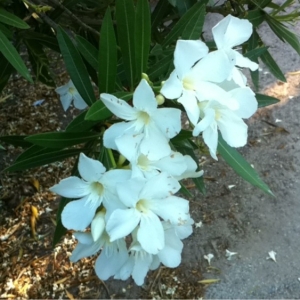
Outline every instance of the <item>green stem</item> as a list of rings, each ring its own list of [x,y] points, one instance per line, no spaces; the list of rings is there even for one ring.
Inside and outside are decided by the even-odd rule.
[[[107,149],[108,154],[112,165],[114,169],[115,169],[117,165],[116,164],[113,154],[112,150],[111,149]]]

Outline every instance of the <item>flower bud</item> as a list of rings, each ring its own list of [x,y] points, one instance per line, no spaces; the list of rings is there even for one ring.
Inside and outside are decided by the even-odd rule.
[[[156,100],[158,105],[162,105],[165,101],[165,99],[163,95],[159,94],[156,96]]]
[[[97,213],[91,223],[91,233],[94,241],[97,241],[101,236],[102,235],[105,228],[105,209],[103,209]]]

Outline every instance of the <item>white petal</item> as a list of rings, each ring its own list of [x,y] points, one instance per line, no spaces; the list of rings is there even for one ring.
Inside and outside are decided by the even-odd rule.
[[[216,42],[218,49],[228,48],[232,48],[243,43],[249,39],[252,33],[252,25],[249,21],[245,19],[240,19],[229,15],[223,19],[215,26],[214,26],[212,30],[215,42]]]
[[[195,63],[205,56],[208,52],[208,48],[205,43],[199,40],[178,40],[176,44],[176,46],[174,54],[174,63],[176,71],[180,79],[182,79],[184,75],[188,72]]]
[[[234,112],[228,111],[222,113],[221,117],[217,122],[222,136],[229,146],[236,147],[241,147],[245,145],[247,141],[247,131],[248,127],[247,126],[243,121],[243,120],[234,114]]]
[[[78,243],[71,255],[70,257],[70,261],[75,262],[76,262],[82,258],[88,257],[93,255],[99,251],[101,249],[102,245],[103,244],[97,243],[93,243],[90,245],[89,245]]]
[[[55,89],[55,92],[59,94],[59,95],[63,95],[67,93],[68,93],[69,89],[69,88],[68,84],[61,86]]]
[[[185,155],[184,158],[186,169],[184,172],[179,175],[181,176],[175,176],[176,179],[179,180],[187,178],[197,178],[203,175],[203,170],[199,171],[196,171],[197,167],[197,165],[195,161],[189,155]]]
[[[158,256],[163,264],[168,267],[173,268],[177,267],[180,264],[181,260],[181,253],[183,248],[183,244],[177,236],[175,235],[174,230],[168,230],[166,231],[165,232],[165,247],[158,254]]]
[[[98,277],[102,280],[106,280],[110,277],[115,275],[126,261],[127,261],[128,257],[128,254],[124,240],[120,240],[119,243],[123,243],[123,247],[120,248],[122,249],[113,249],[116,251],[113,251],[112,255],[108,256],[107,249],[103,249],[100,255],[97,259],[95,263],[95,271]]]
[[[235,100],[236,99],[239,104],[239,109],[233,111],[241,118],[250,118],[256,111],[258,107],[258,104],[255,95],[251,89],[247,87],[244,88],[238,88],[233,90],[229,92],[232,96]]]
[[[164,232],[162,224],[157,215],[150,211],[146,212],[148,213],[142,213],[141,216],[140,228],[138,229],[137,238],[141,245],[143,249],[149,253],[153,254],[157,254],[159,251],[163,249],[164,245]]]
[[[193,67],[192,71],[193,77],[197,79],[198,81],[203,80],[201,81],[221,82],[228,78],[231,73],[232,69],[234,66],[235,61],[228,57],[228,54],[222,50],[219,50],[211,52],[202,59]]]
[[[211,155],[215,160],[218,160],[216,155],[218,142],[218,134],[217,125],[218,124],[214,123],[206,129],[203,133],[202,136],[205,143],[208,147]]]
[[[142,79],[141,81],[135,90],[133,96],[133,103],[134,107],[138,109],[138,110],[145,111],[149,113],[154,112],[157,108],[157,101],[156,101],[154,92],[145,79]]]
[[[153,200],[151,201],[153,206],[152,211],[154,212],[164,220],[169,221],[173,224],[180,224],[185,221],[189,219],[189,214],[188,216],[189,208],[189,203],[187,200],[174,196],[170,196],[170,197],[163,199],[157,200]]]
[[[83,153],[81,153],[79,158],[78,169],[79,172],[81,176],[85,181],[90,182],[95,182],[99,181],[106,169],[105,168],[101,162],[94,159],[92,159],[88,157]]]
[[[101,182],[105,188],[105,194],[108,189],[112,194],[116,194],[116,189],[117,185],[129,179],[131,175],[131,171],[129,170],[120,169],[116,169],[114,170],[110,170],[103,174],[102,179],[101,177]],[[106,195],[103,196],[106,198]]]
[[[125,134],[115,139],[115,142],[120,153],[127,159],[131,162],[136,160],[138,155],[140,144],[143,138],[144,138],[144,134],[137,134],[134,133],[130,134]]]
[[[180,97],[182,93],[183,88],[181,79],[180,81],[179,79],[175,69],[170,75],[169,77],[163,85],[161,91],[160,89],[160,93],[166,97],[168,99],[176,99]]]
[[[49,189],[50,191],[58,194],[64,197],[69,198],[81,198],[89,194],[90,192],[89,185],[90,184],[85,182],[81,179],[77,177],[73,176],[71,176],[60,181],[60,182]]]
[[[119,99],[113,95],[104,93],[103,92],[100,96],[101,99],[107,108],[114,114],[120,118],[126,120],[130,121],[136,119],[136,109],[132,107],[125,101],[121,99]]]
[[[64,110],[65,112],[69,107],[70,106],[73,99],[73,96],[69,93],[65,93],[67,94],[61,95],[60,100]]]
[[[140,194],[140,197],[144,199],[161,199],[170,196],[171,194],[175,194],[180,188],[180,185],[176,179],[175,179],[167,173],[163,172],[158,175],[149,179],[148,180],[144,186],[143,189]]]
[[[130,276],[134,267],[135,262],[135,258],[131,255],[123,265],[120,270],[116,274],[114,277],[114,279],[116,279],[127,280]]]
[[[77,239],[79,243],[83,244],[90,245],[94,243],[93,237],[92,237],[91,233],[85,232],[74,232],[73,234],[76,239]]]
[[[74,93],[73,96],[74,100],[74,104],[75,108],[82,110],[86,108],[87,106],[86,102],[83,99],[79,93],[77,92],[78,93]]]
[[[152,262],[149,268],[151,269],[149,270],[156,270],[160,265],[160,260],[158,256],[157,255],[153,255],[152,258]]]
[[[117,192],[120,199],[126,206],[127,207],[135,207],[137,203],[140,198],[140,194],[146,182],[146,180],[141,178],[136,178],[127,181],[126,184],[120,185],[117,186]]]
[[[140,256],[135,259],[135,263],[132,272],[132,277],[137,285],[139,286],[143,285],[144,281],[145,278],[149,270],[150,266],[152,262],[152,255],[145,252],[144,254]]]
[[[172,152],[171,155],[167,156],[156,162],[154,162],[154,164],[159,170],[167,173],[171,175],[172,176],[178,176],[182,174],[187,168],[186,161],[184,157],[181,153],[177,152]]]
[[[105,213],[102,211],[101,211],[97,213],[91,223],[91,230],[92,236],[94,241],[96,241],[100,238],[104,231],[105,227]]]
[[[248,68],[252,71],[254,71],[258,69],[258,64],[252,61],[248,58],[243,56],[243,55],[236,51],[235,50],[236,60],[236,65],[240,67],[247,68]]]
[[[96,211],[97,207],[98,206],[94,206],[88,205],[88,204],[85,198],[83,199],[77,200],[69,202],[64,208],[61,215],[62,224],[63,224],[65,228],[70,229],[81,231],[85,230],[90,224],[92,221]]]
[[[161,158],[170,154],[171,153],[171,149],[169,143],[169,141],[164,135],[156,126],[152,121],[147,128],[148,129],[143,138],[140,145],[140,152],[145,155],[151,160],[157,160]]]
[[[159,108],[152,117],[156,125],[165,136],[170,139],[177,135],[180,132],[181,128],[181,112],[179,109],[171,108]]]
[[[128,210],[116,209],[110,216],[110,217],[107,222],[106,229],[110,237],[110,241],[112,242],[120,238],[122,238],[126,236],[131,233],[138,224],[140,220],[140,214],[134,209],[126,209]]]
[[[189,119],[194,126],[197,122],[198,122],[200,113],[198,105],[198,100],[197,102],[196,96],[194,91],[184,91],[182,95],[178,100],[178,102],[182,104],[184,107]]]
[[[184,239],[191,235],[193,231],[192,225],[194,224],[194,220],[193,219],[189,217],[187,221],[183,224],[178,226],[174,226],[174,231],[175,229],[176,234],[180,239]]]
[[[205,130],[214,123],[215,123],[215,110],[211,108],[207,108],[206,110],[205,108],[205,115],[201,121],[196,125],[193,131],[193,136],[198,136],[201,132]]]
[[[234,82],[239,86],[242,87],[246,87],[247,79],[245,75],[236,67],[234,67],[232,71],[231,77]]]
[[[116,123],[109,127],[104,133],[103,139],[104,145],[107,148],[111,149],[118,150],[117,146],[115,142],[115,139],[121,136],[126,133],[126,134],[130,134],[134,132],[133,123],[134,122],[118,122],[120,123]]]

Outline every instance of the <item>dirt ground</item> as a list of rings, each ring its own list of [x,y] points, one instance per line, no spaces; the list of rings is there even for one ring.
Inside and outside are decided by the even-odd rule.
[[[60,178],[68,176],[70,161],[19,174],[1,177],[0,195],[20,194],[22,201],[17,197],[11,205],[11,199],[0,202],[0,298],[30,298],[173,298],[214,299],[243,298],[247,299],[266,298],[300,298],[300,240],[299,236],[300,228],[300,129],[300,57],[290,46],[283,43],[263,24],[260,29],[263,39],[274,57],[287,77],[287,83],[278,82],[261,64],[261,90],[280,99],[279,104],[260,110],[249,122],[249,142],[240,152],[254,167],[275,194],[274,199],[240,179],[220,158],[218,162],[208,159],[204,166],[207,191],[205,196],[199,194],[195,191],[194,196],[190,201],[190,212],[196,223],[202,222],[203,226],[194,226],[194,233],[184,241],[185,245],[182,256],[182,263],[178,269],[169,269],[161,268],[157,271],[150,273],[144,287],[136,287],[131,279],[125,282],[112,280],[102,283],[95,275],[92,266],[95,258],[83,260],[74,265],[69,262],[68,257],[75,244],[70,232],[53,251],[51,243],[58,201],[47,189]],[[31,134],[40,131],[39,124],[47,125],[48,130],[61,129],[73,113],[63,114],[53,90],[44,88],[38,89],[12,86],[9,92],[15,95],[6,103],[0,103],[1,134],[11,132],[13,120],[23,117],[22,129],[15,129],[17,133]],[[37,208],[40,216],[37,222],[35,239],[33,237],[31,219],[33,214],[32,206]],[[12,156],[17,154],[19,149],[9,148],[2,158],[1,166],[7,165]],[[34,178],[39,180],[40,189],[25,194],[26,187],[31,186]],[[23,109],[16,103],[21,100],[31,116],[30,121],[22,113]],[[205,286],[198,282],[207,279],[220,279],[217,283]],[[32,102],[46,97],[46,103],[39,107],[34,107]],[[226,249],[238,253],[229,260],[225,257]],[[204,258],[209,252],[214,255],[210,267]],[[277,253],[275,262],[266,258],[271,250]],[[210,16],[205,28],[209,28],[217,21]],[[300,21],[291,28],[300,36]],[[5,190],[7,184],[11,189]],[[295,7],[300,7],[298,2]]]

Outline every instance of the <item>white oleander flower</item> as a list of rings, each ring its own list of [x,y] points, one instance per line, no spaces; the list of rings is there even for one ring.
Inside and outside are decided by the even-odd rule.
[[[233,63],[226,53],[218,53],[212,52],[208,54],[208,47],[201,40],[178,40],[176,46],[174,54],[174,61],[175,69],[164,84],[160,92],[168,99],[178,99],[177,101],[183,105],[191,122],[195,125],[199,119],[198,94],[204,92],[206,88],[202,84],[206,82],[221,82],[227,79],[230,74],[233,67]],[[213,83],[211,90],[213,93],[214,87]]]
[[[57,184],[50,188],[51,191],[67,198],[76,199],[80,199],[69,202],[64,208],[61,215],[63,225],[68,229],[79,230],[84,230],[92,221],[96,211],[99,206],[106,201],[110,203],[111,202],[118,201],[115,189],[117,184],[130,178],[131,174],[131,170],[112,170],[105,172],[106,170],[102,163],[96,160],[89,158],[82,153],[79,156],[78,170],[81,177],[72,176],[62,180]]]
[[[212,28],[212,33],[218,49],[215,53],[221,56],[225,53],[231,58],[234,58],[235,65],[242,68],[249,68],[253,71],[258,70],[258,64],[245,57],[237,51],[232,49],[234,47],[242,44],[249,39],[252,33],[252,25],[249,21],[245,19],[241,19],[228,15]],[[246,77],[242,74],[238,68],[234,67],[228,78],[230,81],[231,77],[237,84],[241,86],[245,86],[246,82]]]
[[[199,177],[203,175],[203,171],[196,171],[197,165],[195,161],[188,155],[182,155],[181,153],[172,151],[170,154],[157,160],[152,160],[147,156],[143,154],[136,150],[133,144],[127,144],[122,136],[116,140],[117,146],[121,154],[130,162],[132,173],[132,177],[139,177],[150,178],[162,172],[166,172],[167,173],[176,179],[179,180],[186,178],[194,178]]]
[[[72,100],[75,107],[76,108],[82,110],[86,108],[87,106],[86,102],[83,99],[75,87],[71,79],[68,83],[55,89],[56,93],[60,94],[60,100],[62,104],[64,111],[68,109],[72,102]]]
[[[102,280],[106,280],[110,277],[115,275],[119,270],[123,264],[127,261],[128,257],[128,252],[125,241],[124,239],[120,239],[110,243],[109,237],[105,231],[104,231],[98,239],[95,242],[91,233],[83,232],[75,232],[74,235],[78,240],[78,243],[73,252],[70,258],[71,262],[76,262],[82,258],[91,256],[97,253],[101,250],[101,252],[97,259],[95,263],[95,271],[98,277]]]
[[[204,260],[205,258],[208,262],[209,266],[211,265],[211,259],[214,258],[214,255],[210,253],[206,255],[204,255]]]
[[[134,178],[126,182],[126,185],[118,185],[117,191],[120,201],[127,207],[123,209],[116,209],[110,214],[106,224],[106,229],[112,241],[126,236],[131,233],[139,225],[137,232],[137,239],[144,250],[151,254],[156,254],[164,248],[164,233],[163,226],[160,219],[167,220],[174,224],[184,224],[190,219],[189,214],[189,204],[187,200],[172,195],[180,189],[179,182],[164,172],[147,180],[142,178]]]
[[[134,107],[131,107],[126,101],[119,99],[112,95],[104,93],[100,95],[101,99],[108,109],[118,117],[127,121],[114,124],[105,131],[104,136],[104,146],[113,149],[118,150],[116,142],[118,138],[122,138],[122,142],[133,147],[133,148],[147,156],[151,159],[157,159],[169,155],[171,151],[169,144],[169,140],[178,134],[181,129],[181,113],[179,109],[169,108],[157,108],[157,104],[154,93],[145,79],[143,78],[133,94],[133,103]]]

